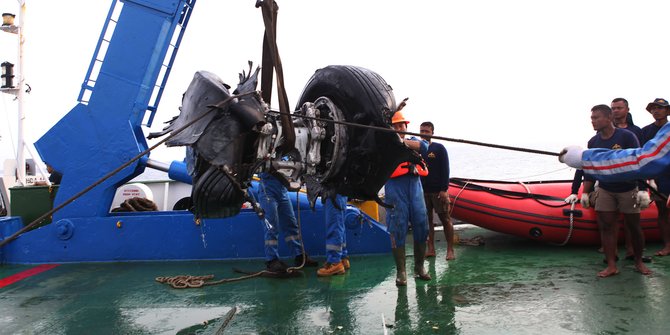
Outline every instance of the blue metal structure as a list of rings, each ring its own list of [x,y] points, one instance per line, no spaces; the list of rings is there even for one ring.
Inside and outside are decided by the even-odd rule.
[[[42,159],[64,175],[53,206],[61,204],[148,148],[142,128],[152,122],[173,63],[196,0],[114,0],[112,4],[78,99],[79,103],[34,144]],[[53,215],[53,223],[26,233],[0,248],[0,263],[39,263],[250,258],[261,258],[263,254],[263,226],[255,212],[246,209],[233,218],[196,221],[189,211],[128,213],[109,213],[116,188],[144,172],[147,155],[100,184]],[[294,200],[294,208],[299,208],[306,250],[313,255],[323,255],[325,251],[324,214],[320,204],[312,211],[305,196],[301,194],[298,201]],[[390,252],[390,244],[386,230],[373,220],[366,219],[357,229],[348,231],[348,244],[351,254]],[[20,218],[0,218],[0,239],[4,239],[24,227]],[[173,162],[169,177],[188,182],[190,177],[185,172],[183,163]]]
[[[194,223],[193,215],[186,211],[131,213],[117,213],[113,216],[90,218],[79,217],[65,219],[29,232],[0,249],[0,263],[11,264],[43,263],[86,262],[225,259],[264,258],[263,224],[252,210],[245,209],[235,217],[224,219],[208,219],[199,224]],[[390,251],[390,243],[387,232],[376,222],[368,218],[355,227],[347,228],[347,243],[351,254],[370,254]],[[314,211],[310,209],[305,194],[300,194],[299,214],[305,248],[310,255],[323,255],[325,251],[325,225],[323,208],[319,202]],[[4,238],[23,227],[20,218],[0,218],[0,238]],[[284,243],[280,243],[280,256],[291,256]],[[298,208],[295,202],[295,193],[290,193],[294,208]]]
[[[163,73],[163,86],[167,77],[196,0],[165,1],[159,0],[127,0],[120,2],[114,1],[110,10],[79,97],[79,103],[35,144],[36,148],[43,160],[62,173],[63,177],[55,203],[61,203],[148,148],[141,126],[148,109],[152,120],[159,99],[150,109],[149,104],[160,74]],[[116,188],[142,173],[145,167],[139,161],[120,172],[80,198],[77,203],[66,207],[54,215],[55,220],[70,217],[94,217],[107,216]],[[168,64],[163,63],[170,52]],[[162,85],[158,91],[158,98],[162,91]],[[170,45],[174,38],[178,43]]]

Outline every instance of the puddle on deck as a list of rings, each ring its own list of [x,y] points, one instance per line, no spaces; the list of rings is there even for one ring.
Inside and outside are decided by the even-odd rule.
[[[258,278],[197,289],[176,290],[153,280],[159,276],[215,274],[216,279],[238,276],[232,268],[259,270],[264,266],[262,261],[75,264],[65,264],[0,289],[0,333],[89,334],[173,334],[178,333],[214,334],[220,328],[227,313],[238,308],[224,331],[231,334],[394,334],[623,334],[629,333],[666,334],[670,324],[667,307],[670,303],[670,257],[656,258],[650,266],[656,274],[646,277],[634,272],[631,261],[619,261],[621,275],[599,280],[595,274],[604,267],[601,254],[595,252],[596,247],[559,247],[540,244],[470,226],[459,232],[462,237],[485,236],[485,246],[456,246],[457,259],[447,263],[444,259],[446,249],[443,240],[438,243],[438,257],[429,259],[430,283],[410,280],[408,287],[399,289],[394,284],[395,269],[391,255],[351,256],[352,268],[346,275],[318,279],[314,268],[306,269],[301,277],[289,279]],[[31,266],[0,266],[0,279],[26,269]],[[651,255],[660,245],[649,244],[646,253]],[[408,256],[408,269],[412,268],[413,258]]]

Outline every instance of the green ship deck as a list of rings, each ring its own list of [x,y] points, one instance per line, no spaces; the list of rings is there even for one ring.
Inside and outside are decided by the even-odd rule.
[[[406,288],[397,288],[394,283],[395,270],[392,255],[352,256],[352,268],[347,274],[328,278],[316,278],[315,269],[306,269],[301,277],[289,279],[256,278],[201,288],[177,290],[155,281],[154,277],[184,274],[199,275],[214,274],[216,279],[238,276],[232,268],[259,269],[264,265],[261,260],[231,261],[63,264],[9,284],[7,280],[36,267],[10,265],[0,266],[0,280],[7,285],[0,289],[0,333],[7,334],[273,334],[651,334],[666,334],[670,326],[670,258],[655,257],[650,267],[655,273],[647,278],[634,271],[632,261],[619,261],[620,275],[600,280],[595,274],[604,267],[603,256],[592,247],[561,247],[541,244],[463,224],[458,231],[461,239],[482,235],[486,241],[484,246],[457,245],[457,259],[447,263],[444,259],[446,249],[443,241],[439,242],[438,257],[429,260],[429,270],[434,279],[429,282],[410,281]],[[660,245],[650,243],[645,254],[652,254]],[[412,258],[408,256],[408,268],[412,268]]]

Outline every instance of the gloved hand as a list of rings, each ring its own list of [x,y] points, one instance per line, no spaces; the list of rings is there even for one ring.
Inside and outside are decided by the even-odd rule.
[[[641,209],[643,209],[648,208],[651,202],[651,200],[648,192],[646,191],[638,191],[636,200]]]
[[[572,194],[563,200],[567,203],[570,204],[576,203],[578,200],[578,198],[577,194]]]
[[[658,190],[658,187],[654,179],[650,179],[648,183],[649,187],[655,189],[653,190]]]
[[[581,197],[580,202],[583,208],[585,208],[585,209],[590,207],[589,193],[582,193]]]
[[[582,169],[582,154],[584,150],[578,146],[568,146],[561,151],[559,155],[559,161],[571,167],[578,169]]]

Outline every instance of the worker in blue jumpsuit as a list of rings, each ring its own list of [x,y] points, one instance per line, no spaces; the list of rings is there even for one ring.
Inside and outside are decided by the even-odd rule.
[[[257,199],[261,207],[265,213],[266,224],[264,224],[265,232],[265,253],[266,267],[268,271],[277,273],[286,272],[288,266],[280,260],[278,249],[278,238],[280,233],[283,235],[284,239],[295,258],[295,266],[299,266],[303,264],[303,249],[296,217],[285,186],[275,177],[269,173],[264,172],[259,174],[260,180]],[[311,267],[319,266],[317,262],[311,259],[304,252],[304,266]]]
[[[385,185],[385,201],[394,207],[387,211],[387,229],[390,234],[392,250],[397,269],[396,286],[407,286],[407,278],[405,260],[405,241],[410,221],[413,230],[414,248],[414,270],[415,278],[428,281],[432,279],[425,269],[424,265],[429,227],[428,223],[423,191],[420,179],[420,175],[427,175],[427,169],[423,166],[404,162],[399,165]],[[401,139],[409,148],[424,154],[428,151],[428,141],[413,137],[406,140],[404,134],[399,134]],[[406,132],[408,122],[400,111],[396,111],[392,118],[392,126],[397,131]]]
[[[346,247],[345,220],[345,212],[347,208],[347,198],[338,194],[335,196],[334,201],[330,198],[326,199],[324,208],[325,212],[326,228],[326,263],[317,272],[317,276],[323,277],[328,276],[343,274],[350,268],[350,264]]]

